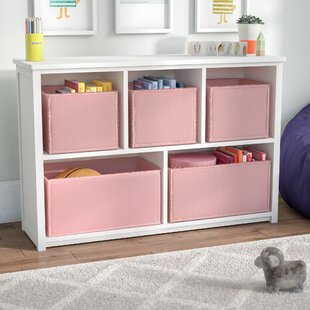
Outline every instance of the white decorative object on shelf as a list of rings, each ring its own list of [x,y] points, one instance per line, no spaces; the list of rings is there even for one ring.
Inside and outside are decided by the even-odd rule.
[[[22,60],[14,60],[17,67],[19,128],[22,208],[22,228],[41,252],[49,247],[158,234],[266,221],[278,222],[278,205],[279,165],[281,125],[282,81],[284,58],[275,56],[255,57],[197,57],[182,55],[159,56],[99,57],[65,58],[49,59],[39,63],[33,63]],[[46,220],[44,174],[46,164],[79,160],[120,157],[129,157],[134,156],[143,158],[160,168],[161,188],[161,220],[160,224],[109,230],[53,237],[48,237],[46,233]],[[244,145],[254,145],[268,154],[268,158],[272,161],[269,198],[271,209],[267,212],[252,212],[252,214],[228,216],[220,216],[216,218],[205,218],[175,223],[169,222],[168,209],[169,174],[168,159],[170,154],[189,151],[206,151],[225,146],[241,146]],[[60,85],[68,75],[77,80],[105,79],[111,81],[119,93],[119,149],[113,150],[49,155],[43,151],[41,87],[47,85]],[[140,76],[147,75],[171,77],[197,88],[197,140],[195,144],[161,146],[134,148],[129,148],[130,124],[128,98],[128,84]],[[256,79],[270,84],[272,95],[270,99],[270,138],[239,140],[220,142],[206,142],[206,117],[207,79],[234,78]]]
[[[249,10],[249,0],[195,0],[195,24],[196,32],[200,33],[217,32],[238,32],[237,20],[241,15],[246,14]]]
[[[173,14],[174,10],[174,0],[115,0],[115,32],[118,34],[135,34],[158,33],[169,33],[173,31],[174,18]]]
[[[64,1],[54,0],[34,0],[34,15],[43,18],[43,23],[44,35],[49,36],[93,35],[97,34],[97,0],[68,0]]]
[[[245,56],[246,54],[246,50],[247,44],[242,42],[236,42],[214,41],[207,41],[205,42],[189,42],[188,49],[188,51],[189,55],[196,56]]]

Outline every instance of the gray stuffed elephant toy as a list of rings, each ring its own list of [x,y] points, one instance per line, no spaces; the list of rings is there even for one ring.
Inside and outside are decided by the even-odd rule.
[[[272,247],[268,247],[262,251],[260,256],[256,258],[255,263],[256,266],[263,269],[264,271],[266,282],[267,287],[270,292],[288,291],[301,292],[303,291],[303,286],[306,279],[307,274],[306,265],[304,261],[285,261],[282,251],[277,248]]]

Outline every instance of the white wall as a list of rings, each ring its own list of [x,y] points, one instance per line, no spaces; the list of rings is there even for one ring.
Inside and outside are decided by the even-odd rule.
[[[113,27],[113,0],[98,0],[98,35],[89,37],[49,37],[45,39],[45,57],[93,55],[155,54],[160,53],[179,53],[183,51],[183,47],[187,40],[237,40],[237,34],[211,34],[207,35],[194,33],[194,0],[175,0],[175,32],[170,35],[115,35]],[[251,13],[259,16],[266,22],[265,31],[268,54],[275,54],[287,56],[288,60],[285,66],[283,113],[283,125],[304,106],[310,101],[310,89],[308,82],[310,75],[310,59],[307,54],[310,49],[309,36],[310,29],[307,25],[310,6],[310,0],[298,0],[298,6],[294,0],[251,0]],[[12,63],[12,58],[24,58],[24,19],[28,14],[28,5],[30,10],[32,1],[22,0],[0,0],[0,143],[0,181],[17,180],[19,176],[18,169],[18,149],[16,99],[16,85],[14,67]]]

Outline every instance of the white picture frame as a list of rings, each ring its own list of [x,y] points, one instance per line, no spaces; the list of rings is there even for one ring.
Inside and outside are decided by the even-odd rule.
[[[174,28],[174,0],[114,0],[115,6],[115,34],[158,34],[171,33]]]
[[[236,22],[238,18],[245,14],[249,14],[249,0],[231,0],[231,3],[227,3],[225,0],[225,5],[231,8],[228,14],[220,14],[222,13],[219,8],[214,6],[216,1],[218,2],[219,0],[195,0],[195,31],[198,33],[204,33],[227,32],[238,32],[238,28]]]
[[[71,8],[73,0],[67,0],[66,7],[56,6],[59,5],[56,0],[33,0],[34,10],[34,16],[43,18],[43,31],[45,36],[66,36],[97,35],[97,0],[76,0],[76,6]]]

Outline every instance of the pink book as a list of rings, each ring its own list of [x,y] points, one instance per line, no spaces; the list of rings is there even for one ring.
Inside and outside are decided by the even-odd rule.
[[[254,159],[260,161],[265,161],[267,156],[266,157],[266,153],[263,152],[247,146],[244,146],[243,149],[249,152],[251,152]]]
[[[232,157],[233,159],[233,163],[238,163],[238,156],[235,154],[229,151],[225,150],[225,148],[221,147],[223,148],[217,148],[216,151],[220,152],[227,155],[228,156]]]
[[[218,151],[214,151],[213,153],[214,157],[215,155],[217,159],[217,164],[230,164],[234,163],[234,160],[232,156],[230,156]]]

